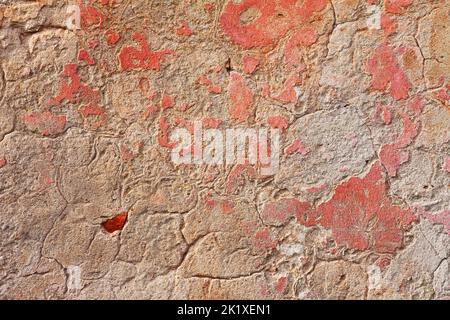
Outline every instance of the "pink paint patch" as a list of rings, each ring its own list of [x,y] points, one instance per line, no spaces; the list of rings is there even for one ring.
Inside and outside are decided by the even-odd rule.
[[[392,34],[396,32],[396,25],[389,16],[390,15],[383,14],[381,17],[381,28],[383,29],[385,37],[387,38],[388,37]]]
[[[434,214],[432,213],[425,213],[425,217],[430,221],[433,223],[441,224],[444,225],[445,228],[447,233],[450,234],[450,210],[447,210],[442,212]]]
[[[443,169],[447,172],[450,173],[450,157],[447,157],[444,161]]]
[[[386,192],[386,182],[382,168],[379,163],[375,163],[364,178],[354,177],[336,187],[333,197],[328,201],[318,206],[315,212],[310,215],[308,220],[314,224],[319,224],[326,228],[331,229],[333,238],[338,245],[359,250],[372,250],[378,253],[393,253],[403,245],[403,229],[409,226],[416,218],[412,211],[392,204]]]
[[[277,244],[276,240],[272,239],[272,237],[268,228],[266,228],[257,232],[256,233],[254,239],[254,245],[256,248],[263,249],[275,249],[277,245]]]
[[[316,32],[313,28],[308,27],[301,29],[292,35],[286,44],[284,51],[284,57],[285,61],[289,66],[293,67],[298,66],[296,67],[301,67],[301,53],[295,49],[299,46],[308,47],[317,42],[317,36]]]
[[[401,135],[396,139],[394,143],[385,145],[382,146],[379,153],[379,157],[382,163],[385,167],[388,172],[389,176],[393,177],[396,176],[398,170],[401,164],[409,160],[409,156],[407,152],[401,150],[409,145],[417,135],[418,131],[416,126],[410,119],[407,115],[401,114],[403,122],[403,131]]]
[[[299,139],[295,139],[284,151],[284,153],[287,155],[291,155],[295,153],[299,153],[303,155],[306,155],[308,152],[302,143]]]
[[[392,114],[391,116],[390,106],[379,104],[377,104],[376,113],[379,114],[381,113],[381,117],[385,125],[386,124],[390,124],[392,120]]]
[[[423,105],[422,100],[420,96],[416,95],[412,100],[408,106],[411,111],[412,111],[417,115],[421,114],[421,113],[423,109]]]
[[[324,183],[325,184],[323,184],[316,186],[308,188],[307,191],[309,193],[316,193],[326,189],[328,185]]]
[[[375,90],[383,91],[389,87],[390,94],[394,99],[399,100],[406,99],[408,96],[408,92],[410,88],[410,85],[404,73],[399,67],[393,51],[390,47],[385,44],[382,44],[376,49],[374,54],[367,62],[367,70],[372,76],[371,86]]]
[[[256,69],[260,62],[259,58],[253,56],[247,55],[245,55],[242,60],[243,66],[243,71],[248,74],[252,74]]]
[[[291,218],[295,217],[299,217],[305,213],[306,211],[310,209],[310,205],[305,202],[301,202],[294,198],[287,198],[285,199],[281,199],[274,202],[270,202],[266,204],[261,214],[261,218],[265,224],[275,226],[280,226],[286,224]]]
[[[295,86],[300,83],[300,77],[296,74],[295,74],[288,78],[284,84],[284,88],[283,89],[279,95],[274,98],[284,103],[288,103],[290,102],[292,103],[297,101],[298,97],[297,93],[295,89]]]
[[[388,144],[381,147],[379,154],[379,158],[383,165],[386,169],[390,177],[395,177],[397,174],[397,170],[399,169],[400,165],[408,161],[409,157],[408,153],[404,151],[400,151],[396,146],[392,144]]]
[[[0,158],[0,168],[4,168],[2,167],[6,166],[7,162],[8,161],[4,158]]]
[[[272,117],[268,117],[267,122],[271,128],[278,129],[285,131],[288,127],[289,123],[287,118],[282,116],[270,116]]]
[[[221,120],[214,118],[203,118],[202,121],[203,126],[207,128],[217,129],[220,125],[222,122]]]
[[[174,98],[172,96],[165,94],[164,94],[161,99],[161,105],[163,109],[168,109],[172,107],[173,107],[174,103]]]
[[[35,112],[29,113],[23,117],[23,121],[30,130],[36,130],[40,132],[44,136],[50,136],[59,134],[64,132],[65,127],[66,123],[66,117],[63,115],[56,115],[49,111],[42,112]]]

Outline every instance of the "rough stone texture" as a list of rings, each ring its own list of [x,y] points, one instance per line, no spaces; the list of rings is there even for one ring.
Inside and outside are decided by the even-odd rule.
[[[37,1],[1,0],[0,9],[0,299],[405,299],[450,299],[450,23],[450,2],[446,0],[225,0],[215,1],[41,0]],[[282,130],[280,169],[272,176],[260,176],[253,166],[174,165],[169,154],[176,144],[169,135],[176,126],[190,129],[196,120],[213,129],[271,126]],[[77,4],[81,10],[81,29],[72,31],[66,24],[68,4]],[[73,268],[79,268],[79,284],[74,286]]]

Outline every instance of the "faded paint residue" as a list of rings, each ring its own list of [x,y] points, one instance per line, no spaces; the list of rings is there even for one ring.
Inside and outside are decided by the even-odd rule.
[[[246,85],[244,80],[240,74],[233,72],[230,77],[230,83],[228,89],[228,94],[231,104],[229,108],[229,112],[230,118],[238,122],[246,122],[253,112],[253,93],[250,88]]]
[[[396,139],[394,143],[382,146],[379,153],[380,160],[388,172],[389,176],[395,177],[401,164],[409,160],[409,155],[407,151],[401,150],[404,148],[411,144],[411,143],[418,133],[418,128],[411,120],[407,115],[402,113],[403,131],[401,135]]]
[[[170,148],[172,148],[176,146],[175,142],[170,143],[169,140],[169,124],[166,118],[167,117],[162,116],[159,120],[159,125],[158,142],[161,147]]]
[[[398,63],[393,50],[388,45],[382,44],[376,49],[374,54],[367,62],[367,70],[372,76],[371,87],[375,90],[383,91],[389,88],[390,95],[395,99],[398,100],[406,99],[408,96],[408,92],[410,88],[410,85],[405,75],[398,65]]]
[[[66,122],[66,117],[63,115],[56,115],[50,111],[44,111],[42,112],[32,112],[25,115],[22,119],[25,124],[29,130],[40,132],[43,136],[51,136],[63,133],[65,128]]]
[[[298,97],[298,93],[295,89],[295,86],[300,83],[301,79],[300,78],[297,74],[294,74],[287,79],[284,84],[284,87],[280,93],[275,97],[274,98],[284,103],[292,103],[297,101]]]
[[[295,139],[284,151],[284,153],[287,155],[291,155],[297,153],[301,153],[299,154],[306,155],[308,152],[306,148],[305,148],[302,142],[298,139]]]
[[[246,74],[252,74],[256,69],[260,63],[260,59],[258,57],[250,55],[246,55],[242,58],[243,70]]]
[[[450,157],[447,157],[444,161],[443,168],[446,172],[450,173]]]
[[[289,39],[284,49],[284,57],[285,61],[289,66],[298,68],[301,71],[303,67],[301,63],[301,53],[295,49],[299,46],[308,47],[317,42],[317,36],[316,31],[310,27],[306,27],[301,29],[292,35]]]
[[[287,284],[287,278],[283,276],[279,278],[276,285],[275,286],[275,291],[281,294],[286,290]]]
[[[387,38],[388,37],[396,32],[396,25],[389,15],[383,14],[381,17],[381,28],[383,29],[385,37]]]
[[[220,86],[216,85],[213,84],[211,80],[208,79],[205,75],[201,75],[197,80],[198,83],[202,85],[206,86],[207,90],[211,93],[218,94],[222,92],[222,88]]]
[[[302,215],[310,209],[310,205],[305,202],[301,202],[294,198],[285,198],[287,199],[282,199],[272,202],[267,203],[264,208],[263,212],[261,214],[261,218],[265,224],[275,226],[280,226],[285,224],[292,218],[298,217],[297,218],[301,219]]]
[[[0,157],[0,169],[6,166],[7,162],[6,158],[2,157],[1,159]]]
[[[254,246],[259,249],[270,250],[271,250],[275,249],[277,245],[277,241],[273,238],[269,229],[268,228],[264,228],[264,229],[257,231],[254,237]]]
[[[333,238],[338,245],[342,245],[359,250],[372,250],[378,253],[393,253],[403,245],[403,230],[409,226],[416,218],[412,211],[392,204],[386,192],[386,182],[382,168],[379,163],[375,163],[364,178],[354,177],[336,187],[332,199],[318,206],[314,216],[318,219],[318,223],[324,227],[332,230]]]
[[[450,236],[450,210],[446,210],[439,213],[425,213],[426,218],[430,221],[437,224],[442,224],[444,227],[448,235],[449,234]]]
[[[267,122],[271,128],[278,129],[284,131],[288,128],[289,124],[288,120],[286,117],[282,116],[270,116],[272,117],[268,117]]]
[[[189,36],[193,35],[193,31],[192,30],[187,23],[183,20],[179,20],[180,26],[176,29],[176,33],[179,35],[184,36]]]

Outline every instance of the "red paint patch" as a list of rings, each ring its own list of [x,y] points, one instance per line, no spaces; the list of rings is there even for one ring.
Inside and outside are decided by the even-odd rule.
[[[205,11],[211,12],[212,11],[213,11],[215,7],[214,4],[208,3],[204,3],[203,7]]]
[[[408,96],[408,90],[410,89],[410,85],[404,73],[399,67],[393,51],[390,47],[385,44],[382,44],[376,49],[374,54],[367,62],[367,70],[372,76],[371,86],[375,90],[383,91],[389,87],[390,94],[394,99],[399,100],[406,99]]]
[[[412,111],[417,115],[421,114],[421,113],[423,109],[423,105],[422,100],[420,96],[416,95],[412,100],[408,106],[411,111]]]
[[[298,46],[308,47],[317,42],[317,35],[314,29],[309,27],[305,27],[294,33],[292,37],[287,41],[284,51],[284,58],[286,63],[291,67],[302,68],[301,61],[301,53],[297,49]]]
[[[219,127],[222,122],[221,120],[214,118],[203,118],[202,121],[203,126],[207,128],[216,129]]]
[[[84,28],[93,26],[94,28],[101,27],[105,19],[104,15],[97,9],[89,4],[90,5],[86,5],[84,0],[79,0],[80,14],[81,26]]]
[[[189,36],[193,35],[193,32],[186,22],[183,20],[179,20],[180,26],[176,29],[176,33],[179,35],[185,36]]]
[[[66,117],[63,115],[56,115],[49,111],[45,111],[43,112],[35,112],[29,113],[22,118],[24,122],[29,129],[33,131],[37,130],[44,136],[51,136],[63,133],[65,128],[66,122]]]
[[[120,149],[120,151],[121,157],[124,162],[128,162],[131,161],[134,157],[133,153],[125,146],[123,145],[121,145],[119,149]]]
[[[4,158],[0,158],[0,168],[4,168],[2,167],[6,166],[7,162],[8,161]]]
[[[54,105],[60,104],[62,101],[66,100],[72,103],[84,103],[85,105],[79,110],[85,119],[85,124],[95,129],[106,123],[106,116],[103,107],[99,106],[100,100],[101,99],[99,91],[93,89],[87,85],[82,83],[77,71],[77,64],[66,64],[60,82],[60,86],[58,95],[50,99],[49,104]],[[98,120],[91,123],[86,122],[88,116],[99,116]],[[62,119],[60,119],[60,125],[62,125]]]
[[[300,78],[297,74],[295,74],[288,78],[284,84],[284,87],[280,94],[274,98],[284,103],[287,103],[292,102],[290,103],[296,102],[298,98],[297,93],[295,90],[295,86],[300,83],[301,79]]]
[[[173,106],[175,102],[173,97],[169,95],[165,94],[164,93],[161,99],[161,105],[163,109],[170,109],[168,108],[174,107]]]
[[[418,131],[416,125],[411,121],[407,115],[401,114],[403,122],[403,131],[401,135],[396,139],[394,143],[385,145],[382,146],[379,153],[379,157],[382,163],[388,172],[389,176],[393,177],[396,176],[398,168],[405,162],[410,158],[407,152],[401,150],[409,145],[417,135]]]
[[[288,120],[286,117],[280,116],[270,116],[272,117],[268,117],[267,122],[272,128],[277,129],[284,131],[288,128],[289,124]]]
[[[231,1],[227,2],[220,17],[219,22],[222,29],[231,39],[235,43],[245,49],[268,46],[275,44],[290,30],[298,28],[312,17],[314,13],[322,11],[327,5],[327,0],[304,0],[299,6],[297,0],[244,0],[238,3]]]
[[[259,58],[254,56],[246,55],[242,58],[243,67],[243,71],[248,74],[252,74],[256,69],[260,62]]]
[[[248,120],[253,111],[252,107],[253,103],[253,92],[246,85],[241,75],[235,72],[232,72],[228,89],[228,94],[231,101],[231,105],[229,109],[230,118],[238,122],[243,122]]]
[[[385,37],[387,38],[388,37],[392,34],[396,32],[396,25],[388,15],[383,14],[381,17],[381,28],[383,29]]]
[[[79,110],[80,114],[84,117],[85,126],[93,130],[97,130],[100,127],[106,124],[107,118],[106,113],[104,108],[100,106],[89,104],[91,105],[86,105],[81,107]]]
[[[117,43],[120,39],[120,35],[116,32],[109,30],[105,33],[107,44],[111,46],[117,44]]]
[[[172,148],[176,146],[176,143],[172,142],[171,144],[169,141],[169,131],[168,133],[169,128],[169,124],[166,118],[162,116],[159,120],[159,127],[158,142],[160,146],[167,148]]]
[[[285,277],[280,277],[278,280],[276,285],[275,286],[275,291],[281,294],[284,293],[285,290],[287,285],[287,278]]]
[[[122,230],[126,222],[127,222],[128,214],[129,213],[125,212],[118,215],[113,218],[109,219],[102,223],[102,227],[109,233],[112,233],[119,230]]]
[[[207,87],[208,92],[218,94],[222,92],[222,88],[219,86],[213,84],[211,80],[208,79],[205,75],[201,75],[197,80],[198,83]]]
[[[442,212],[433,214],[434,213],[425,213],[426,218],[433,223],[441,224],[444,225],[445,229],[448,234],[450,234],[450,210],[447,210]]]
[[[375,163],[367,175],[363,178],[354,177],[336,187],[332,199],[318,206],[314,215],[318,218],[318,223],[324,227],[332,230],[333,238],[338,245],[342,245],[359,250],[372,250],[378,253],[393,253],[402,246],[403,234],[403,229],[409,226],[416,218],[411,210],[405,210],[398,206],[392,204],[386,193],[386,183],[382,168],[379,163]]]
[[[280,226],[286,224],[291,218],[296,217],[301,219],[304,214],[310,209],[310,205],[305,202],[301,202],[294,198],[288,198],[284,199],[281,199],[274,202],[270,202],[266,204],[261,214],[261,218],[265,224],[275,226]]]
[[[256,232],[254,239],[254,245],[256,248],[263,249],[275,249],[277,245],[277,241],[271,238],[270,230],[267,228],[264,229]]]
[[[78,55],[78,60],[80,61],[84,61],[89,65],[94,65],[95,63],[95,61],[93,60],[85,49],[80,49]]]
[[[144,36],[140,33],[133,33],[133,39],[140,45],[140,49],[136,49],[135,47],[131,46],[126,46],[122,48],[118,56],[120,66],[122,70],[137,69],[160,70],[160,65],[161,61],[165,55],[173,54],[173,51],[167,49],[155,52],[151,51],[149,46]]]
[[[405,9],[411,5],[412,4],[412,0],[384,0],[384,3],[385,11],[390,13],[399,14],[405,11]]]
[[[291,155],[295,153],[299,153],[303,155],[306,155],[308,152],[302,143],[299,139],[295,139],[284,151],[285,155]]]

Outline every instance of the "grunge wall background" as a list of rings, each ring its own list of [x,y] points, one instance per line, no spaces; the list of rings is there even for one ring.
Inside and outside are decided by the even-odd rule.
[[[124,298],[155,299],[182,298],[372,299],[391,298],[440,299],[450,297],[449,257],[450,207],[450,3],[446,0],[314,0],[142,1],[138,0],[28,1],[0,0],[0,297],[34,299]],[[260,176],[257,166],[174,165],[169,155],[177,142],[171,140],[170,131],[182,127],[192,131],[193,121],[202,121],[204,128],[280,128],[282,148],[279,170],[272,176]],[[77,19],[68,21],[69,5],[79,6],[80,28],[73,28]]]

